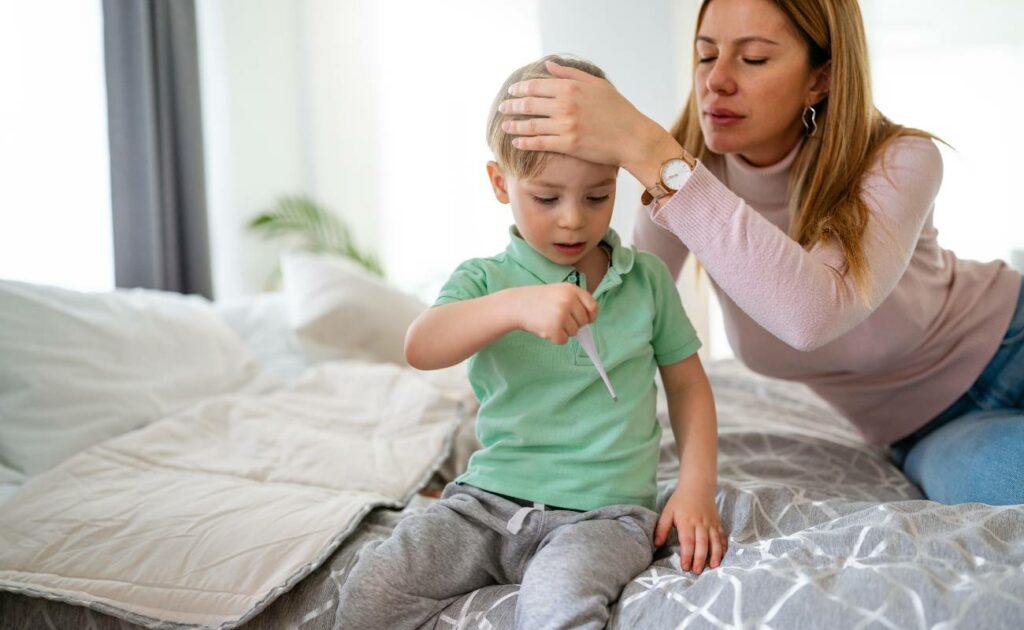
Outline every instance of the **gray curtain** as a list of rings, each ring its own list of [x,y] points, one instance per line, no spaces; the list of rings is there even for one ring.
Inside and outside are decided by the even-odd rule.
[[[108,104],[116,284],[120,287],[143,287],[212,296],[205,190],[195,11],[194,0],[103,0],[106,76]]]

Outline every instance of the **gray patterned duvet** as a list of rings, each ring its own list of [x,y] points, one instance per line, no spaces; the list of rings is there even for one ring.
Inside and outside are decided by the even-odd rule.
[[[886,458],[882,450],[864,445],[852,429],[803,387],[760,378],[733,363],[721,363],[711,369],[720,422],[720,486],[718,500],[731,545],[722,567],[697,577],[679,570],[677,548],[665,548],[649,569],[628,584],[612,613],[611,628],[1024,628],[1024,506],[994,508],[978,504],[945,506],[921,500],[921,495]],[[387,534],[404,514],[422,508],[422,502],[399,512],[383,509],[372,512],[354,534],[320,567],[243,628],[330,628],[344,611],[336,609],[336,595],[360,547]],[[0,626],[19,628],[139,628],[96,611],[0,592]],[[493,586],[467,595],[453,602],[437,619],[436,628],[509,628],[515,602],[516,586]],[[678,467],[667,430],[659,475],[671,481]],[[667,481],[660,487],[663,501],[671,489]]]

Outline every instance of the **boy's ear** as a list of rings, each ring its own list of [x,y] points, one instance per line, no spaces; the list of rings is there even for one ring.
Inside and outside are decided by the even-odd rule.
[[[487,162],[487,171],[490,182],[496,198],[500,203],[506,204],[510,203],[508,191],[508,182],[503,172],[498,164],[494,161]]]

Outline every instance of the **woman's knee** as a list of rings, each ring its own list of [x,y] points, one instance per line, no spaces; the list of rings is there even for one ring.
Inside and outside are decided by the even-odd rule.
[[[923,438],[907,455],[904,467],[911,479],[920,485],[929,499],[945,503],[981,502],[996,505],[1024,503],[1024,412],[989,411],[971,414],[950,423]]]

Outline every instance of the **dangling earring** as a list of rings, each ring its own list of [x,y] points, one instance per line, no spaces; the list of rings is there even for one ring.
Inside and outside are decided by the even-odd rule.
[[[802,120],[807,136],[814,137],[818,129],[816,121],[816,109],[812,106],[807,106],[802,113]],[[809,121],[808,120],[808,110],[810,114]]]

